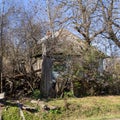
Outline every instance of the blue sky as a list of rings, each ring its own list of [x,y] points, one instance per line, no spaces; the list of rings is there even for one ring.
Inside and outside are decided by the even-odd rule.
[[[39,14],[38,15],[40,18],[41,19],[44,21],[47,21],[48,19],[46,11],[46,0],[9,0],[10,1],[6,0],[4,0],[10,3],[8,4],[7,5],[6,3],[5,8],[8,8],[9,5],[10,7],[13,3],[12,1],[14,1],[14,4],[15,4],[25,9],[26,10],[31,9],[31,12],[32,10],[33,5],[35,9],[36,7],[39,11]],[[106,51],[106,47],[109,47],[107,51],[107,54],[110,55],[112,51],[113,52],[115,50],[117,50],[117,54],[119,54],[119,50],[117,49],[119,49],[112,41],[110,42],[106,41],[108,40],[103,40],[103,38],[97,37],[96,40],[99,40],[99,44],[96,42],[94,42],[94,45],[98,47],[100,50],[105,51]],[[74,30],[71,26],[67,25],[69,26],[67,28],[72,32],[78,36],[80,35],[76,32]],[[112,47],[110,49],[109,44],[112,43]],[[65,13],[63,17],[67,17],[67,16]],[[3,0],[0,0],[0,4],[1,2]],[[67,13],[70,14],[70,11]]]

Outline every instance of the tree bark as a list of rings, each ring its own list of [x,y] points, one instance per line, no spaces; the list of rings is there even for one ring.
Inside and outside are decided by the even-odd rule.
[[[42,70],[42,74],[41,85],[40,83],[41,87],[40,86],[41,90],[40,90],[42,95],[42,96],[46,98],[51,97],[50,95],[51,95],[50,91],[51,93],[52,83],[52,62],[51,58],[50,58],[45,55],[43,57]]]
[[[3,74],[3,50],[4,52],[3,48],[4,50],[3,41],[4,43],[3,36],[3,31],[4,25],[3,27],[4,23],[4,18],[3,20],[4,14],[3,16],[4,12],[4,4],[5,4],[4,0],[2,2],[2,12],[1,19],[1,23],[0,28],[1,26],[0,33],[0,48],[1,46],[0,51],[0,65],[1,63],[0,68],[1,68],[0,71],[0,88],[1,86],[0,90],[2,94],[3,90],[3,78],[2,80]]]

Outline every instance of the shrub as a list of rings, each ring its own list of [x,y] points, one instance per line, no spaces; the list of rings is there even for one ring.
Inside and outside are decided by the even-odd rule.
[[[37,89],[33,91],[32,98],[37,99],[41,98],[41,95],[40,90]]]

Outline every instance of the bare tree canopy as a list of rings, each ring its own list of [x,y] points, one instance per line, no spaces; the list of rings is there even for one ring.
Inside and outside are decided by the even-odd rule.
[[[28,88],[32,92],[37,88],[42,92],[45,97],[51,96],[51,91],[55,94],[55,85],[53,90],[52,72],[54,67],[54,60],[56,63],[56,59],[53,57],[56,52],[60,50],[59,54],[62,55],[65,50],[64,59],[70,60],[74,54],[69,53],[78,53],[74,55],[82,59],[82,64],[77,65],[79,60],[73,60],[76,64],[77,69],[73,69],[74,73],[78,75],[78,78],[76,76],[75,79],[79,79],[85,71],[77,66],[82,65],[88,73],[83,74],[91,79],[95,75],[91,73],[99,74],[95,65],[98,67],[99,59],[101,64],[103,64],[101,59],[104,59],[99,57],[98,53],[108,57],[107,54],[111,57],[116,57],[120,56],[120,6],[120,0],[57,0],[16,0],[0,0],[0,38],[0,77],[1,93],[9,84],[10,89],[15,84],[17,86],[17,79],[19,78],[21,85],[25,87],[22,82],[26,84],[27,90]],[[40,52],[42,49],[42,54],[37,56],[35,55],[36,51]],[[18,87],[15,87],[15,91],[12,89],[9,90],[13,92],[18,91]],[[67,66],[67,62],[61,62],[65,64],[57,67]],[[107,50],[102,53],[104,46]],[[95,52],[89,49],[91,48],[99,52]],[[92,45],[96,42],[96,48]],[[119,52],[115,56],[115,50]],[[97,46],[100,46],[98,47],[102,51],[97,50]],[[56,33],[61,33],[56,37]],[[41,39],[41,45],[38,44]],[[71,72],[71,78],[74,76]],[[96,58],[93,54],[98,55]],[[60,39],[59,38],[60,36],[64,36]],[[114,52],[114,55],[109,53]],[[115,73],[112,70],[111,74]],[[117,76],[120,73],[117,71]],[[71,65],[71,70],[73,66],[75,65]],[[74,33],[76,35],[70,35]],[[83,43],[83,46],[80,45]],[[26,88],[23,90],[26,91]],[[59,43],[58,45],[55,43]],[[94,80],[98,78],[96,77]],[[116,69],[118,70],[117,66]],[[66,39],[67,37],[67,43]]]
[[[107,38],[115,42],[115,43],[119,48],[120,46],[120,34],[119,36],[120,32],[120,21],[119,23],[120,19],[120,7],[119,9],[120,2],[116,0],[108,0],[108,1],[106,4],[104,1],[100,0],[100,2],[102,10],[103,22],[105,26],[106,30],[105,28],[105,33],[103,35]]]

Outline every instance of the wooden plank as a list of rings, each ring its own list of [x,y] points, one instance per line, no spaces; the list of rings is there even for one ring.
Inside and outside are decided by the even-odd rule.
[[[4,93],[0,93],[0,100],[5,98],[5,93],[3,92]]]

